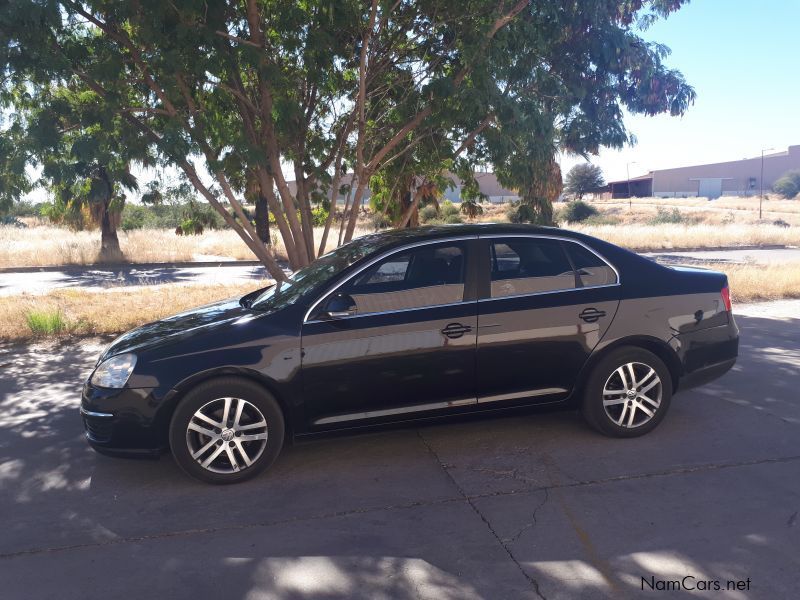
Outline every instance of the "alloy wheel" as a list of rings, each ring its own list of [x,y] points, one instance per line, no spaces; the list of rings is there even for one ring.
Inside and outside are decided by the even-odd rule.
[[[656,415],[662,400],[662,383],[655,369],[646,364],[639,362],[628,362],[615,369],[607,379],[603,388],[603,406],[607,416],[618,426],[631,429],[639,427],[647,423]]]
[[[212,400],[199,408],[190,419],[186,432],[186,442],[191,457],[202,467],[210,472],[227,474],[240,472],[255,463],[263,452],[267,444],[268,432],[267,422],[263,414],[254,404],[239,398],[226,397]]]

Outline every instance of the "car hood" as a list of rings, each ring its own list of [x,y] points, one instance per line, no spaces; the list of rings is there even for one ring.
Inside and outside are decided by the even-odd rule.
[[[200,333],[206,333],[244,317],[251,317],[253,311],[240,305],[239,298],[234,298],[202,306],[141,326],[122,335],[113,341],[100,357],[98,362],[115,355],[126,352],[134,352],[143,349],[175,342]]]

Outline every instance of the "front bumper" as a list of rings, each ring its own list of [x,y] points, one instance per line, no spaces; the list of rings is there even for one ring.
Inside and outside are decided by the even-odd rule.
[[[109,389],[93,387],[88,381],[84,386],[82,394],[80,412],[87,440],[92,447],[100,453],[115,456],[144,457],[155,457],[167,449],[168,443],[167,431],[168,423],[164,423],[158,410],[160,403],[152,388],[137,388]]]

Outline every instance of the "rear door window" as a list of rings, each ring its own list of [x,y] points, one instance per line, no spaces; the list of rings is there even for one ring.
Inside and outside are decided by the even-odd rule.
[[[576,287],[575,274],[560,241],[543,238],[524,238],[504,238],[491,241],[489,246],[491,255],[491,297],[495,298],[572,289]]]
[[[600,257],[583,246],[573,242],[563,242],[571,258],[580,280],[581,284],[585,287],[609,285],[618,283],[616,272],[604,261]]]

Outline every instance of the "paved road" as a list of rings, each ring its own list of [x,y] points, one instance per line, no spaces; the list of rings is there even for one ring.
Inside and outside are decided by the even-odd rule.
[[[774,248],[769,249],[718,250],[698,251],[681,251],[677,252],[665,251],[642,253],[644,255],[665,263],[698,262],[717,262],[740,263],[771,264],[778,264],[788,262],[800,262],[800,248]]]
[[[641,591],[641,578],[713,580],[749,580],[750,591],[702,593],[701,598],[792,598],[800,588],[800,396],[800,303],[796,301],[739,308],[743,355],[735,370],[711,386],[678,395],[665,422],[652,434],[635,440],[612,440],[590,432],[572,412],[510,416],[401,429],[314,442],[287,449],[270,472],[249,483],[231,487],[208,487],[185,478],[168,456],[156,462],[115,460],[94,454],[84,443],[77,413],[78,388],[103,343],[0,348],[0,577],[2,599],[181,598],[326,598],[535,599],[688,597],[688,593]]]
[[[146,285],[172,283],[195,284],[234,284],[252,282],[255,288],[269,275],[262,266],[209,266],[187,267],[159,267],[145,268],[133,266],[113,269],[103,268],[68,267],[62,270],[35,271],[22,273],[0,272],[0,296],[25,293],[42,294],[60,288],[77,288],[95,291],[121,286],[132,287]],[[671,264],[705,262],[709,261],[734,262],[775,263],[789,261],[800,261],[800,248],[782,249],[728,250],[686,252],[661,252],[644,254],[662,262]]]

